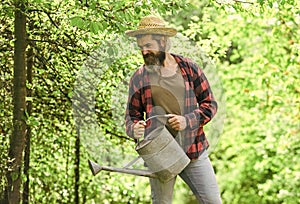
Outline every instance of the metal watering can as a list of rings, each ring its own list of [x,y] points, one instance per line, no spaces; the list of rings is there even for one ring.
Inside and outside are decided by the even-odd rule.
[[[186,154],[170,133],[165,126],[152,131],[145,139],[138,143],[135,149],[138,153],[139,157],[130,162],[126,167],[122,168],[111,167],[107,166],[101,166],[98,164],[89,160],[89,166],[94,176],[102,170],[130,174],[138,176],[143,176],[153,178],[157,178],[163,182],[167,182],[168,181],[177,175],[190,163],[190,159],[188,158]],[[149,168],[149,170],[134,169],[126,168],[137,161],[140,156]]]

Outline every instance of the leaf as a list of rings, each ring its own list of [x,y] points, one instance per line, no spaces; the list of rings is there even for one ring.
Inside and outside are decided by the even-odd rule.
[[[76,16],[74,18],[73,16],[70,20],[70,24],[71,26],[75,26],[81,29],[82,29],[86,28],[86,24],[85,20],[82,19],[82,17]]]
[[[102,27],[102,24],[98,22],[90,22],[90,31],[95,34],[97,34],[101,31]]]

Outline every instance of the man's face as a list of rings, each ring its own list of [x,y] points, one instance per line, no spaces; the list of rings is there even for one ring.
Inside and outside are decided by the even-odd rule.
[[[165,44],[163,40],[157,40],[153,39],[152,35],[145,35],[137,39],[137,43],[139,47],[141,50],[144,60],[144,61],[147,66],[152,65],[162,66],[165,59]]]

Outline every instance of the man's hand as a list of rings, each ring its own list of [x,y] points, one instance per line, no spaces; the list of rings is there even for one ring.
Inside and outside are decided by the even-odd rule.
[[[133,135],[134,139],[138,139],[144,135],[145,128],[146,124],[145,121],[140,121],[136,123],[133,127],[134,134]]]
[[[172,114],[168,114],[169,119],[168,120],[169,125],[170,123],[171,128],[172,128],[177,131],[179,131],[184,130],[187,126],[186,118],[184,116]]]

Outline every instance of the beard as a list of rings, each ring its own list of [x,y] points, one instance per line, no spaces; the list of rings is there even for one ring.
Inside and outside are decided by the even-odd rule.
[[[150,53],[143,55],[144,61],[146,66],[163,66],[163,65],[165,58],[166,55],[165,52],[161,51],[158,51],[158,53]]]
[[[161,51],[156,52],[158,53],[148,53],[144,55],[143,56],[146,67],[149,71],[151,70],[156,72],[160,72],[159,71],[164,64],[165,56],[166,56],[165,52]]]

